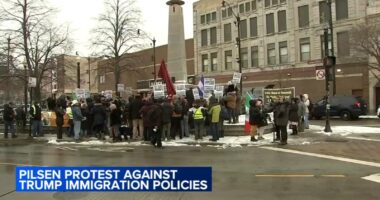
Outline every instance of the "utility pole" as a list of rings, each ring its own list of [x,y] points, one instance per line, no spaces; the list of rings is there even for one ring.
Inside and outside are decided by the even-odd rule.
[[[27,67],[25,62],[24,65],[24,77],[25,81],[24,90],[24,109],[25,115],[23,121],[23,127],[25,131],[26,128],[26,124],[27,118],[26,120],[28,113],[27,114],[28,98],[28,82]]]
[[[10,36],[8,36],[7,41],[7,68],[6,72],[9,77],[10,75],[10,61],[11,63],[10,58],[10,46],[11,40]],[[6,90],[6,100],[9,101],[10,97],[10,91],[8,90]]]
[[[333,24],[332,7],[332,0],[325,0],[327,1],[326,5],[327,5],[328,12],[326,13],[329,13],[329,20],[328,22],[330,31],[331,39],[331,55],[328,56],[335,56],[334,47],[334,33]],[[333,96],[336,95],[336,68],[335,63],[332,67],[332,75],[331,73],[333,84]],[[328,51],[328,47],[327,50],[325,51]]]
[[[90,61],[91,63],[91,59],[92,58],[88,57],[88,84],[90,94],[91,92],[91,84],[90,79],[91,81],[90,77],[91,79],[91,65]]]
[[[156,74],[156,50],[155,52],[156,48],[155,50],[156,46],[156,39],[154,38],[152,39],[153,47],[153,59],[154,73],[153,71],[154,75],[154,82],[156,85],[156,79],[157,81]]]
[[[330,122],[330,79],[332,74],[330,73],[331,71],[331,65],[329,61],[330,56],[329,55],[328,49],[329,43],[328,39],[329,35],[328,28],[324,29],[324,42],[325,52],[325,56],[323,60],[323,63],[325,70],[326,94],[325,102],[326,106],[326,122],[324,132],[332,132]]]

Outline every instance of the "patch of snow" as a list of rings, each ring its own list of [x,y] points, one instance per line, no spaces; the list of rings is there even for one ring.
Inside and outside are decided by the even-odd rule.
[[[358,118],[365,119],[380,119],[378,116],[374,115],[363,115],[365,116],[361,116]]]
[[[325,133],[324,130],[324,126],[310,125],[310,129],[313,130],[317,131],[317,133],[323,134],[331,136],[332,135],[338,135],[345,136],[353,134],[380,134],[380,128],[367,127],[357,126],[332,126],[331,128],[333,132],[331,133]]]

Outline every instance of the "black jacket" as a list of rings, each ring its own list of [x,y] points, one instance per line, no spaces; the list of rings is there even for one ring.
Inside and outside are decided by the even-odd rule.
[[[141,119],[140,112],[140,111],[143,106],[143,104],[141,100],[134,100],[130,105],[129,109],[129,113],[130,117],[129,118],[133,120],[134,119]]]
[[[119,108],[112,110],[110,116],[110,124],[111,126],[116,125],[121,125],[122,120],[121,119],[122,112],[121,112],[120,108]]]
[[[251,125],[255,125],[259,127],[266,126],[267,124],[266,117],[267,119],[267,114],[261,109],[257,107],[251,107],[249,113],[249,121]]]
[[[165,102],[162,107],[162,122],[163,124],[167,124],[171,122],[171,118],[173,111],[173,107],[170,103],[166,102]]]
[[[11,121],[15,120],[15,115],[14,111],[9,105],[5,105],[4,109],[3,116],[4,121]]]
[[[101,103],[96,103],[98,104],[95,104],[90,113],[93,117],[93,125],[104,125],[106,121],[106,117],[107,117],[105,108],[104,107]]]
[[[65,110],[62,108],[64,107],[58,106],[55,111],[56,115],[56,122],[57,126],[62,126],[64,124],[64,120]]]
[[[39,105],[34,105],[32,106],[31,107],[30,111],[31,119],[34,120],[40,120],[42,119],[41,108]]]

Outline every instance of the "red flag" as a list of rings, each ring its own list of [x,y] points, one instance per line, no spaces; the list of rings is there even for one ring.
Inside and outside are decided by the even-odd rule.
[[[167,70],[167,68],[164,60],[162,60],[160,68],[158,74],[159,77],[162,78],[166,85],[167,93],[170,96],[172,96],[176,94],[175,88],[170,76]]]

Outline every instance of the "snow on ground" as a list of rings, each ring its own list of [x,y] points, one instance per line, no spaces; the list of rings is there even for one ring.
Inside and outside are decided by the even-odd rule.
[[[365,116],[361,116],[358,118],[365,119],[379,119],[379,117],[375,115],[363,115]]]
[[[310,125],[310,129],[316,131],[317,131],[317,133],[329,135],[338,135],[345,136],[353,134],[380,134],[380,128],[367,127],[351,126],[332,126],[331,128],[333,132],[331,133],[325,133],[324,130],[324,126]]]

